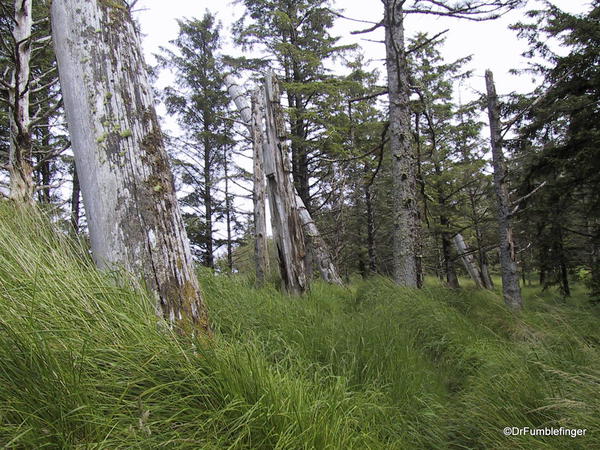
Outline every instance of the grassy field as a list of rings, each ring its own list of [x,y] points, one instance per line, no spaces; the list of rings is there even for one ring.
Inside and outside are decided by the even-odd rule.
[[[517,317],[506,310],[497,294],[468,288],[456,292],[433,285],[420,291],[399,288],[386,279],[376,278],[344,288],[316,284],[305,298],[288,298],[271,287],[255,290],[247,279],[199,274],[216,333],[213,342],[179,337],[168,331],[156,318],[150,300],[117,273],[103,274],[95,270],[84,247],[51,231],[44,221],[0,205],[0,445],[9,448],[122,448],[364,449],[528,448],[600,449],[600,311],[589,304],[582,288],[576,286],[574,298],[564,301],[551,291],[541,295],[535,287],[525,289],[527,309]],[[505,426],[587,428],[586,436],[503,436]]]

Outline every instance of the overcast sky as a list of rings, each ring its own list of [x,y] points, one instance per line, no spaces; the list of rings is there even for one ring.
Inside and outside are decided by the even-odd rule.
[[[407,35],[411,36],[418,31],[425,31],[432,35],[449,28],[444,53],[449,61],[472,54],[473,60],[470,66],[481,78],[485,69],[490,68],[494,73],[499,93],[528,90],[531,86],[526,79],[518,79],[508,73],[510,68],[523,67],[524,61],[520,55],[526,47],[524,42],[516,38],[516,33],[508,29],[508,25],[524,19],[524,9],[512,12],[497,21],[480,23],[430,16],[409,16],[406,20]],[[136,15],[141,25],[144,36],[143,43],[148,62],[153,63],[152,54],[158,52],[159,46],[167,46],[169,41],[175,38],[178,30],[176,19],[184,17],[201,17],[207,9],[214,13],[223,24],[223,34],[226,44],[230,46],[228,26],[243,13],[243,7],[230,1],[190,0],[140,0],[136,5]],[[385,50],[383,44],[368,42],[361,38],[383,40],[383,31],[379,30],[368,35],[351,36],[350,32],[357,29],[362,29],[369,26],[339,18],[332,34],[342,36],[342,43],[358,43],[363,47],[368,58],[375,61],[383,59]],[[334,0],[332,5],[346,16],[362,20],[379,21],[383,15],[383,7],[380,0]],[[590,6],[589,0],[553,0],[554,4],[569,12],[582,12],[588,10]],[[480,83],[474,82],[478,90],[483,89],[483,78]],[[531,7],[538,5],[535,1],[529,1]]]

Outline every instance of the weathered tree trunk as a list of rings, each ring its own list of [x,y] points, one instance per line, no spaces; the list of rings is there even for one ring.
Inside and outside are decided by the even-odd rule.
[[[255,90],[252,94],[252,103],[251,101],[252,112],[250,125],[253,150],[253,193],[254,215],[256,280],[258,285],[264,284],[266,274],[269,269],[269,260],[267,242],[266,209],[266,192],[265,179],[263,165],[263,129],[264,107],[264,100],[260,90]]]
[[[54,43],[68,124],[88,222],[93,257],[100,268],[123,267],[142,276],[148,289],[156,295],[158,312],[183,330],[194,326],[209,331],[207,312],[201,297],[189,246],[175,192],[174,183],[157,118],[137,32],[125,2],[121,0],[104,1],[54,0],[51,11]]]
[[[253,207],[256,273],[257,285],[264,284],[265,276],[269,269],[269,263],[267,243],[266,210],[266,190],[263,166],[264,124],[264,100],[261,88],[252,92],[251,105],[247,103],[245,91],[239,86],[232,75],[226,75],[225,81],[229,94],[239,112],[243,122],[249,128],[253,149]]]
[[[30,91],[29,87],[32,38],[31,33],[33,21],[32,14],[32,0],[15,0],[14,5],[13,29],[12,33],[14,49],[14,66],[8,91],[10,134],[9,160],[10,196],[17,204],[33,204],[36,188],[33,176],[32,147],[30,108]]]
[[[511,206],[506,181],[507,176],[502,146],[499,106],[492,72],[488,70],[485,75],[488,101],[488,112],[490,125],[491,145],[493,160],[494,177],[493,178],[497,201],[499,234],[500,238],[500,261],[502,277],[503,293],[505,302],[511,309],[518,310],[522,308],[523,302],[521,294],[511,223]]]
[[[477,269],[472,253],[470,253],[463,238],[462,234],[458,233],[453,237],[453,241],[457,252],[465,268],[474,282],[477,288],[482,288],[484,285],[483,281]]]
[[[304,234],[300,220],[296,196],[290,177],[291,170],[285,136],[285,127],[282,115],[278,82],[273,74],[269,73],[266,77],[264,89],[266,98],[266,123],[264,161],[264,169],[267,182],[273,232],[277,248],[282,278],[288,292],[297,295],[302,293],[308,289],[308,282],[304,267],[305,247]]]
[[[390,129],[390,141],[391,145],[394,209],[393,253],[394,257],[394,279],[399,285],[418,287],[418,274],[416,252],[418,245],[418,216],[416,196],[416,180],[415,175],[416,155],[411,141],[408,68],[404,42],[403,3],[391,0],[383,0],[385,11],[384,16],[387,72],[388,78]]]
[[[71,205],[71,224],[73,231],[77,234],[79,233],[80,211],[80,186],[76,168],[73,165],[73,178],[72,182]]]

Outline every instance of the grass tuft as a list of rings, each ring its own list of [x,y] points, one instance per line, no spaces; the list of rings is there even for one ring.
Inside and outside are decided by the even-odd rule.
[[[469,289],[452,291],[435,285],[419,291],[399,288],[386,279],[376,278],[344,288],[316,283],[305,298],[289,298],[270,286],[255,290],[248,279],[199,273],[216,333],[210,344],[172,334],[160,325],[149,297],[122,274],[97,272],[84,245],[53,229],[41,214],[19,211],[0,203],[0,443],[7,448],[191,448],[280,449],[545,448],[576,449],[600,448],[600,333],[597,326],[599,312],[581,296],[566,302],[528,287],[525,312],[517,315],[507,311],[497,293]],[[550,436],[503,436],[502,429],[507,426],[587,428],[586,437]]]

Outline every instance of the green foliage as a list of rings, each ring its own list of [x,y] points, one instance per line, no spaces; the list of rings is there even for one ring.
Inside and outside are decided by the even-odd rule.
[[[544,182],[545,188],[522,205],[521,228],[530,230],[528,239],[539,251],[531,257],[544,273],[547,285],[559,284],[564,294],[569,295],[568,273],[584,263],[591,273],[590,289],[600,299],[600,202],[597,193],[600,186],[600,110],[596,107],[600,101],[600,3],[594,0],[586,14],[572,15],[547,2],[543,10],[530,11],[527,17],[535,23],[521,23],[514,26],[522,37],[528,40],[531,49],[524,55],[531,58],[529,71],[544,78],[541,88],[527,99],[516,102],[520,110],[525,105],[531,106],[534,97],[539,97],[534,107],[528,108],[522,118],[519,138],[513,146],[517,157],[513,163],[520,195],[525,195]],[[558,45],[564,47],[559,51],[555,51]]]
[[[599,448],[600,368],[598,311],[582,298],[567,306],[548,295],[526,291],[528,309],[519,317],[506,310],[498,294],[474,290],[452,291],[436,286],[419,291],[403,289],[381,277],[348,289],[316,283],[306,298],[289,298],[268,285],[256,291],[245,278],[200,274],[215,331],[213,342],[174,335],[155,315],[151,300],[123,275],[96,271],[84,247],[53,231],[44,219],[0,204],[0,440],[8,448],[282,448],[355,449],[412,448]],[[588,428],[587,437],[504,437],[501,431],[507,426]]]
[[[171,42],[174,50],[162,49],[162,54],[157,57],[160,68],[169,68],[175,72],[178,82],[164,90],[163,97],[168,112],[176,116],[185,136],[174,144],[174,169],[179,173],[183,185],[181,190],[186,192],[181,201],[186,211],[194,211],[184,216],[187,228],[191,230],[190,237],[194,252],[208,267],[214,267],[215,253],[217,246],[214,234],[216,226],[228,212],[234,227],[240,227],[240,221],[233,210],[229,192],[224,192],[229,198],[226,202],[221,194],[223,190],[222,178],[236,178],[238,174],[232,174],[232,164],[227,155],[234,143],[234,133],[231,120],[227,120],[230,99],[226,92],[223,79],[225,72],[221,51],[222,40],[220,34],[221,26],[212,14],[206,11],[202,19],[184,19],[178,21],[179,33],[176,39]]]

